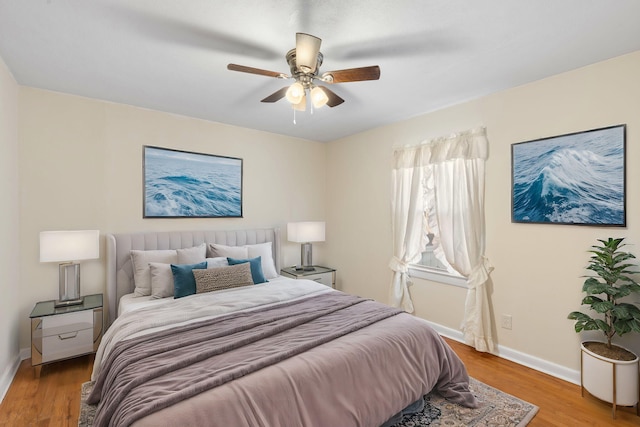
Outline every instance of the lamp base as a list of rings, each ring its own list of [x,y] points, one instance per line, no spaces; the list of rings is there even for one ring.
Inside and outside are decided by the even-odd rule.
[[[59,265],[59,299],[55,302],[55,307],[62,307],[72,305],[82,304],[83,300],[80,294],[80,265],[77,263],[70,262],[68,263],[63,263]]]
[[[57,308],[70,306],[79,305],[84,303],[84,297],[81,297],[77,299],[67,300],[56,300],[54,303],[54,307]]]
[[[308,242],[301,244],[301,268],[305,271],[313,271],[314,269],[312,262],[312,244]]]

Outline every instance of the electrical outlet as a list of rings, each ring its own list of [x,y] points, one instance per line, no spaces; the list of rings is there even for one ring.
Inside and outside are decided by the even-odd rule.
[[[512,315],[507,314],[503,314],[501,320],[501,324],[502,328],[510,330],[512,329]]]

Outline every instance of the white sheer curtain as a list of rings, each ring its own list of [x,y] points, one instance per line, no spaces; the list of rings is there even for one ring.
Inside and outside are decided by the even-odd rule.
[[[484,256],[485,246],[484,189],[485,163],[488,156],[488,144],[485,128],[480,128],[428,141],[416,146],[397,149],[394,154],[394,186],[392,207],[393,213],[394,258],[390,264],[395,273],[391,288],[392,304],[413,307],[408,292],[406,269],[408,264],[415,261],[423,250],[427,231],[433,232],[437,237],[435,255],[440,258],[445,258],[448,264],[467,279],[468,289],[462,326],[465,342],[473,346],[479,351],[493,351],[492,327],[486,286],[492,267]],[[420,222],[417,214],[421,203]],[[412,186],[406,183],[410,175]]]
[[[425,151],[418,147],[410,147],[394,151],[394,167],[392,173],[393,184],[391,206],[393,246],[393,257],[389,265],[394,272],[390,293],[390,301],[393,306],[402,308],[409,313],[414,311],[408,288],[410,284],[408,273],[408,265],[419,260],[426,244],[426,234],[422,232],[425,221],[425,193],[423,184],[425,170],[423,166]]]

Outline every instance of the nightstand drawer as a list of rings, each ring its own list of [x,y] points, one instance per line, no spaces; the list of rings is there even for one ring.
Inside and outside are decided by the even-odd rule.
[[[42,362],[45,363],[51,361],[70,357],[81,354],[89,353],[93,351],[93,311],[83,311],[80,312],[56,315],[42,318],[42,326],[34,334],[36,338],[40,335],[42,336]]]
[[[72,331],[70,331],[43,337],[42,346],[43,346],[42,359],[42,363],[72,357],[93,352],[93,328]]]
[[[323,273],[306,275],[305,274],[304,279],[312,280],[322,284],[329,287],[332,287],[333,283],[333,273],[329,272],[330,273]]]
[[[93,311],[81,311],[79,312],[42,317],[42,327],[43,331],[55,330],[51,333],[43,332],[43,335],[52,335],[59,332],[56,330],[68,331],[89,328],[91,328],[93,324]]]

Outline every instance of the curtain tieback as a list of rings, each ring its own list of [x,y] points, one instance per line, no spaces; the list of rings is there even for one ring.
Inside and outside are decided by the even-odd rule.
[[[467,279],[467,285],[469,289],[473,289],[480,285],[484,284],[488,279],[491,272],[494,268],[486,257],[482,256],[480,262],[473,269],[469,275]]]
[[[402,260],[399,258],[394,256],[389,263],[389,268],[396,272],[403,273],[407,273],[409,268],[407,263]]]

